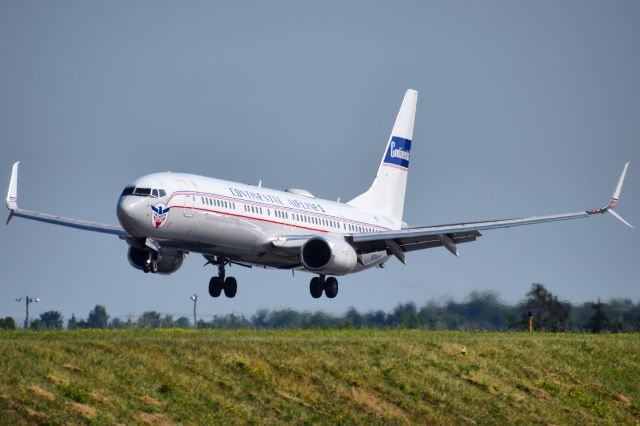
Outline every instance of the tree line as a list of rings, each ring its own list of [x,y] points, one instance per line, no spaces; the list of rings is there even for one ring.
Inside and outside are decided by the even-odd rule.
[[[444,302],[430,301],[418,308],[414,303],[399,304],[391,312],[375,311],[361,313],[350,307],[344,315],[337,315],[321,312],[302,312],[291,309],[271,310],[260,310],[250,317],[232,314],[215,317],[209,321],[197,320],[197,329],[230,329],[253,328],[280,329],[321,329],[360,328],[383,329],[393,328],[447,330],[527,330],[531,315],[535,330],[557,332],[631,332],[640,331],[640,301],[636,304],[627,299],[612,299],[606,302],[597,301],[573,305],[567,301],[561,301],[541,284],[534,283],[524,299],[515,305],[509,305],[501,301],[496,293],[488,291],[473,291],[462,303],[451,300]],[[86,319],[78,319],[74,314],[66,321],[66,329],[80,329],[170,328],[188,328],[194,326],[188,317],[182,316],[177,318],[154,311],[146,311],[136,319],[110,318],[104,305],[96,305],[89,313]],[[65,329],[63,314],[53,310],[42,313],[28,325],[31,330]],[[12,317],[0,318],[0,329],[16,329],[16,324]]]

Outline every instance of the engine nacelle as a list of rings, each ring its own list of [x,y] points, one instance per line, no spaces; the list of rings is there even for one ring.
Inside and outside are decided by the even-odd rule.
[[[175,272],[181,267],[186,253],[176,249],[166,248],[161,247],[154,257],[154,258],[157,263],[157,273],[168,274]],[[127,257],[130,264],[135,268],[144,271],[150,252],[147,250],[142,250],[131,245],[129,248]]]
[[[357,255],[354,248],[343,239],[322,237],[319,236],[311,238],[304,243],[301,248],[301,261],[305,268],[316,273],[328,275],[342,275],[347,274],[353,271],[357,265]]]

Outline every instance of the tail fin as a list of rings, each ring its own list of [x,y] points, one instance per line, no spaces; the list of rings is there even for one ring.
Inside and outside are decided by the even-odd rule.
[[[347,204],[357,208],[373,212],[401,221],[403,214],[406,185],[410,158],[410,152],[413,135],[414,124],[418,92],[410,88],[406,93],[389,139],[376,176],[371,186],[366,192],[351,200]]]

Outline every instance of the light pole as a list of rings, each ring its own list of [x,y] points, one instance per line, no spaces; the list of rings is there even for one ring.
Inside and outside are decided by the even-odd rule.
[[[193,328],[196,329],[197,329],[196,307],[197,303],[198,295],[194,293],[190,298],[193,302]]]
[[[36,303],[40,301],[40,299],[27,296],[18,298],[15,299],[16,302],[21,302],[23,298],[24,300],[25,298],[26,312],[26,316],[24,324],[24,330],[28,329],[29,321],[29,307],[30,303]]]

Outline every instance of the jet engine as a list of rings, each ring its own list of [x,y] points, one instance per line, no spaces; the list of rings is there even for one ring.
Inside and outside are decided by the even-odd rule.
[[[325,275],[342,275],[347,274],[353,271],[357,265],[357,255],[353,247],[343,239],[322,237],[312,237],[303,244],[301,248],[301,263],[310,271]]]
[[[157,273],[168,274],[175,272],[181,267],[186,253],[176,249],[165,248],[161,247],[158,252],[152,255],[152,259],[157,263]],[[148,261],[150,252],[130,245],[128,252],[128,261],[134,268],[145,271],[149,271]]]

